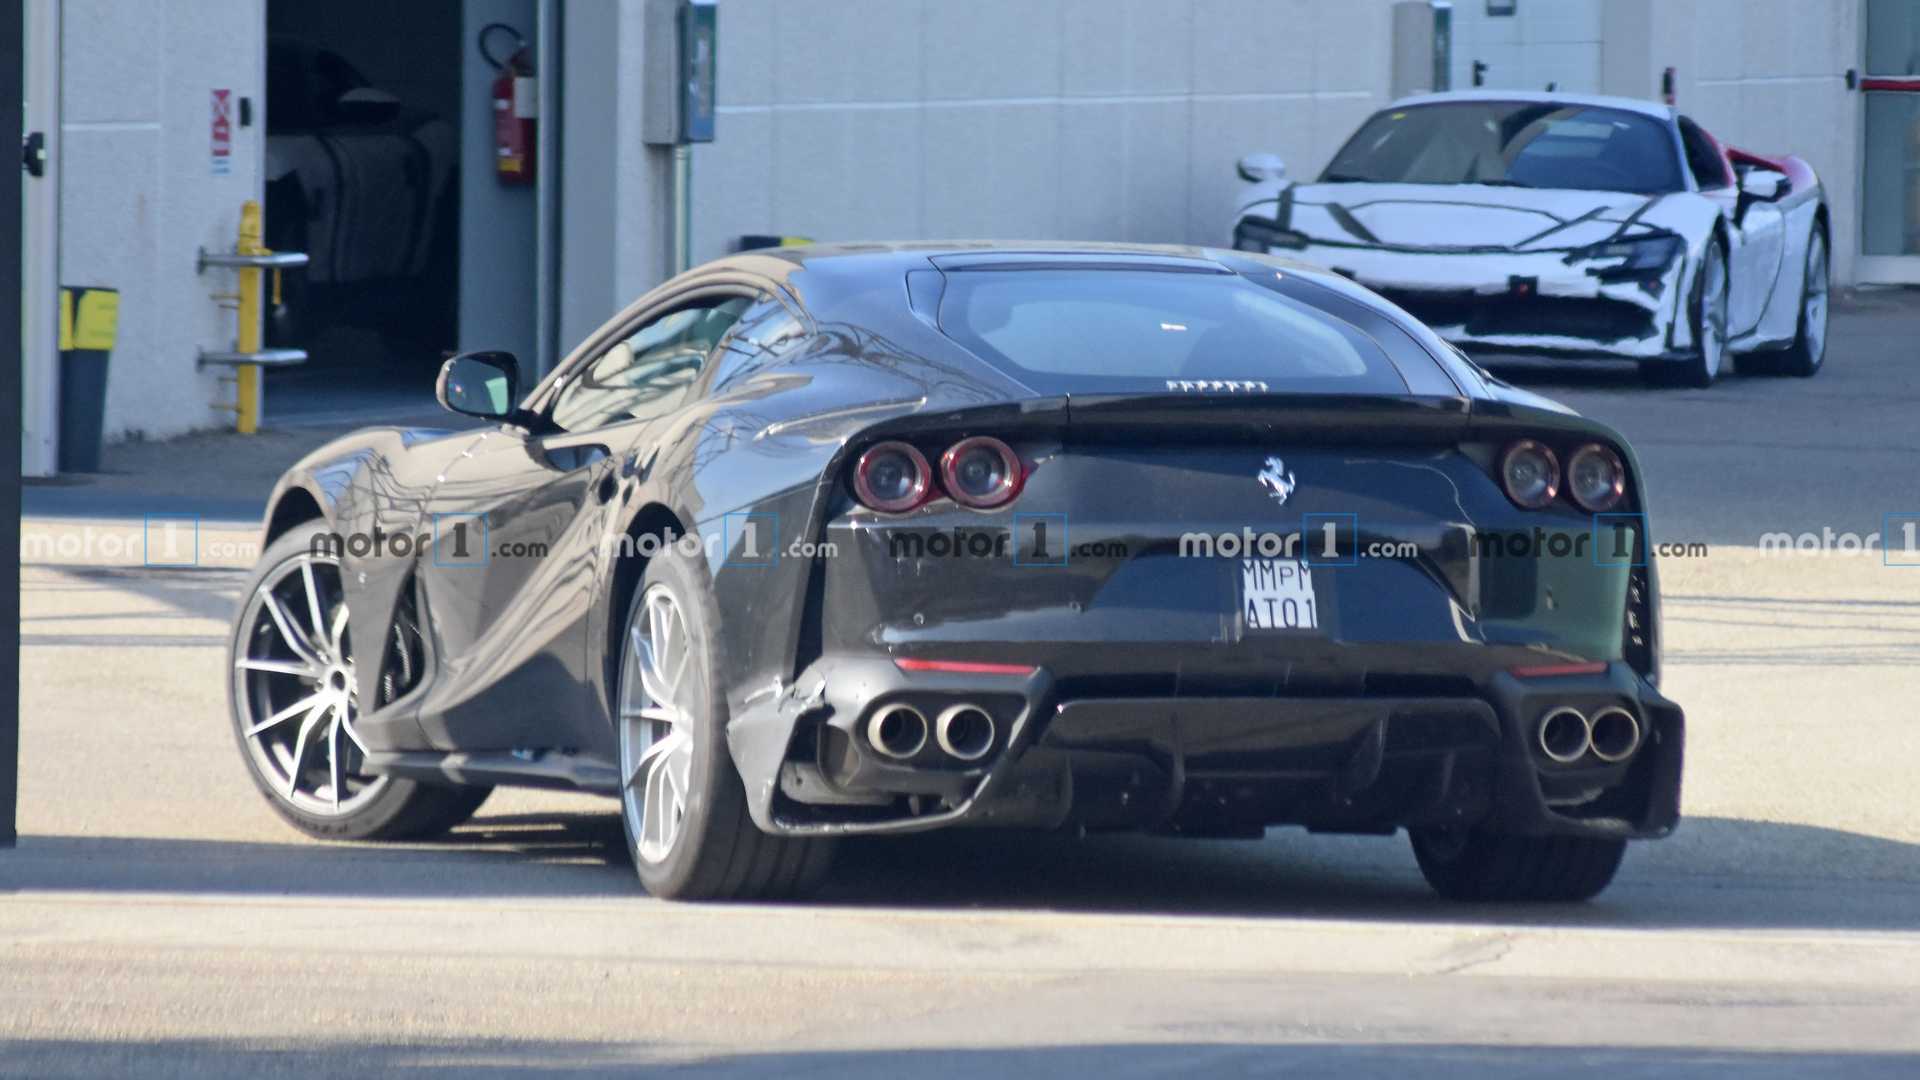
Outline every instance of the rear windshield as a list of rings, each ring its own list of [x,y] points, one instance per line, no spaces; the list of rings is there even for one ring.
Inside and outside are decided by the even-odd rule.
[[[1667,126],[1645,115],[1615,109],[1545,103],[1475,101],[1437,104],[1386,110],[1371,117],[1336,155],[1321,178],[1322,182],[1389,182],[1431,184],[1480,183],[1523,187],[1657,193],[1683,189],[1675,143]]]
[[[1077,269],[968,270],[948,273],[938,315],[942,331],[1040,393],[1130,393],[1227,389],[1180,384],[1227,381],[1237,389],[1273,392],[1402,394],[1408,387],[1379,346],[1356,327],[1238,274],[1151,270]]]

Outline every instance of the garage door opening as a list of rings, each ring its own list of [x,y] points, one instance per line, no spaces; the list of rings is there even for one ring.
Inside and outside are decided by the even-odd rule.
[[[505,175],[496,161],[493,87],[503,71],[530,74],[536,15],[535,0],[443,0],[395,5],[387,0],[270,0],[267,11],[265,220],[268,247],[309,253],[309,268],[285,274],[279,305],[269,305],[266,333],[269,343],[305,348],[311,357],[304,367],[275,373],[268,390],[267,424],[282,426],[349,418],[366,422],[432,412],[431,383],[439,361],[473,335],[476,317],[488,346],[512,348],[533,336],[532,244],[535,213],[532,178]]]

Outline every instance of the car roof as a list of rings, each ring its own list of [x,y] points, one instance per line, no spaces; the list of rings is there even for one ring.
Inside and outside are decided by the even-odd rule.
[[[706,266],[748,268],[768,258],[799,266],[826,261],[854,259],[876,262],[894,262],[931,267],[946,262],[998,261],[1002,256],[1011,261],[1043,260],[1049,257],[1077,260],[1102,257],[1118,261],[1139,261],[1144,267],[1156,263],[1183,262],[1211,264],[1225,270],[1219,260],[1226,250],[1192,245],[1146,244],[1117,242],[964,240],[950,241],[926,240],[922,241],[813,243],[750,250],[716,260]]]
[[[874,293],[863,284],[876,276],[901,275],[913,270],[1053,269],[1071,267],[1173,271],[1211,270],[1228,276],[1245,274],[1254,265],[1317,284],[1330,293],[1400,326],[1444,379],[1463,392],[1475,395],[1478,378],[1461,374],[1461,362],[1432,331],[1383,298],[1334,271],[1286,257],[1205,246],[1115,242],[974,240],[950,241],[848,242],[794,245],[751,250],[714,260],[685,273],[686,279],[742,273],[784,284],[790,295],[811,313],[832,312],[849,296],[861,305],[857,318],[880,318],[867,299]],[[888,332],[905,333],[922,320],[908,311],[913,300],[904,291],[889,316],[902,320]],[[806,288],[794,289],[795,274],[821,274]],[[1350,317],[1316,304],[1328,319],[1352,321]]]
[[[1560,104],[1611,109],[1632,112],[1660,120],[1671,120],[1674,116],[1673,106],[1637,98],[1540,91],[1477,89],[1422,94],[1401,98],[1391,103],[1387,108],[1395,108],[1454,102],[1515,102]]]

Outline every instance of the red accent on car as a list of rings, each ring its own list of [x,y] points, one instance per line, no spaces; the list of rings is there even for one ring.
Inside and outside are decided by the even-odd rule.
[[[1561,490],[1563,475],[1559,458],[1549,446],[1532,439],[1522,439],[1508,445],[1497,461],[1499,483],[1512,502],[1524,509],[1535,510],[1551,505]],[[1530,501],[1522,498],[1509,483],[1508,467],[1512,459],[1521,453],[1534,453],[1544,460],[1546,470],[1545,485],[1538,497]]]
[[[1034,666],[1005,663],[896,658],[895,665],[904,672],[1028,676],[1038,669]]]
[[[1578,448],[1569,457],[1564,470],[1565,487],[1568,495],[1575,504],[1592,513],[1605,512],[1620,504],[1625,495],[1627,478],[1626,469],[1618,454],[1608,447],[1597,443],[1589,443]],[[1575,472],[1584,460],[1597,455],[1611,473],[1612,479],[1605,492],[1593,500],[1583,498],[1575,479]]]
[[[853,482],[854,493],[860,502],[872,509],[886,513],[905,513],[927,501],[933,494],[931,469],[923,454],[910,444],[897,441],[888,441],[877,444],[862,453],[856,464]],[[868,475],[876,456],[884,451],[902,453],[908,458],[915,470],[915,484],[911,496],[890,500],[880,497],[873,489]]]
[[[1005,442],[989,436],[973,436],[957,442],[942,455],[940,465],[942,487],[948,496],[961,505],[976,509],[992,509],[1012,501],[1020,492],[1026,474],[1021,460]],[[962,488],[956,473],[957,464],[963,454],[976,449],[994,453],[1000,460],[1004,480],[994,491],[984,496],[971,495]]]

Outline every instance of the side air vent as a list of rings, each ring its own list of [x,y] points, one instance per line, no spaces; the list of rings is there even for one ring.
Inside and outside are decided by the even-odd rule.
[[[1637,566],[1632,569],[1629,576],[1623,643],[1624,658],[1637,671],[1644,675],[1652,672],[1654,644],[1649,584],[1645,566]]]
[[[394,701],[417,685],[423,674],[425,662],[425,647],[420,624],[417,582],[410,576],[400,593],[383,660],[379,689],[380,706]]]

